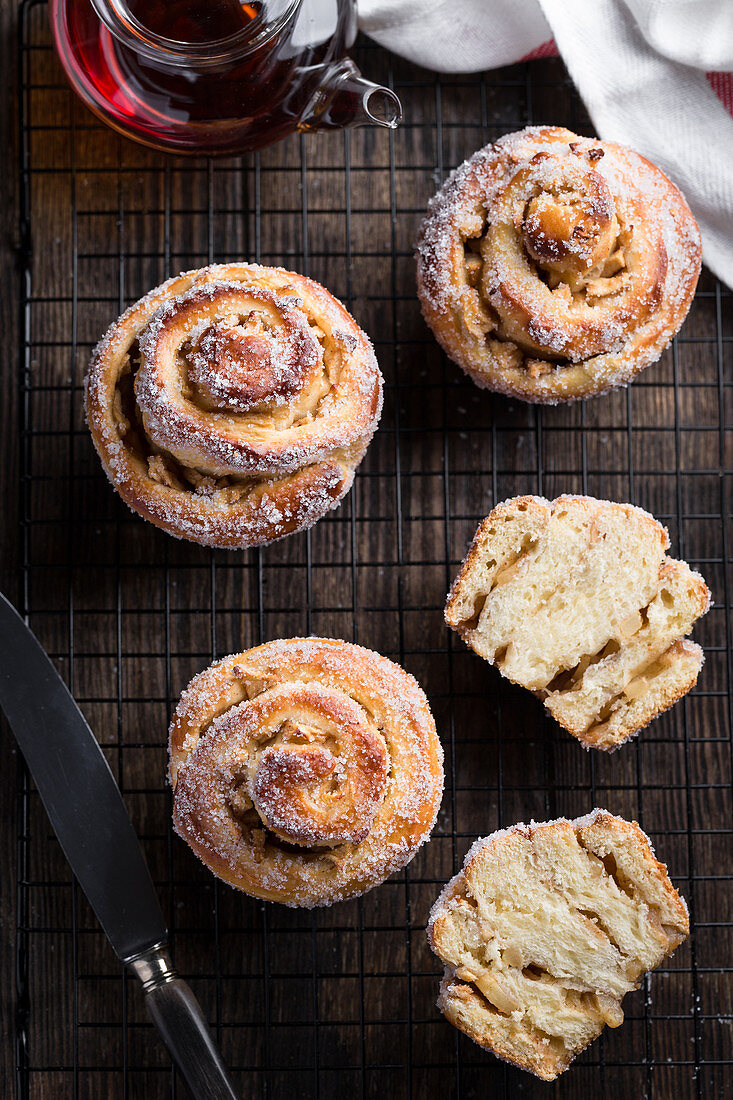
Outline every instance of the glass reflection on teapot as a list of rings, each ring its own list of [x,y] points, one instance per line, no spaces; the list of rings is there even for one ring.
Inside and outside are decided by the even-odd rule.
[[[159,149],[181,153],[231,154],[259,149],[294,132],[372,124],[394,128],[401,118],[401,106],[395,92],[365,80],[346,54],[356,35],[356,0],[77,0],[50,0],[51,20],[57,51],[74,91],[102,120],[130,138]]]

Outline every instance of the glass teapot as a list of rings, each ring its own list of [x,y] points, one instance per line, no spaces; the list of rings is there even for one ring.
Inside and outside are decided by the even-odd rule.
[[[79,0],[51,0],[50,15],[57,51],[74,90],[96,115],[126,136],[154,148],[177,153],[231,154],[255,150],[295,132],[372,124],[394,128],[401,118],[401,104],[392,90],[367,81],[345,54],[356,36],[356,0]]]

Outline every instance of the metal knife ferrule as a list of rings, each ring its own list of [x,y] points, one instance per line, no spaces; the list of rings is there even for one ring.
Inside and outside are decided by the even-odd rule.
[[[145,951],[124,960],[125,965],[129,967],[141,982],[145,993],[175,979],[178,975],[171,961],[169,946],[164,940]]]

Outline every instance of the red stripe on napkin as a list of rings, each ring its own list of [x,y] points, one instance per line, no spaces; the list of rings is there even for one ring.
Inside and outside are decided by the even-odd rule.
[[[705,75],[711,87],[721,101],[728,112],[733,116],[733,74],[726,72],[710,72]]]
[[[536,48],[520,59],[520,61],[527,61],[559,56],[555,41],[551,38]]]

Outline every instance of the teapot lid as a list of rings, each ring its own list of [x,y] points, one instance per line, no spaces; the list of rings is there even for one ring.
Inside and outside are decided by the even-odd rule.
[[[92,0],[97,15],[112,33],[140,54],[159,61],[164,54],[169,62],[189,63],[194,59],[199,63],[218,62],[235,52],[241,55],[257,48],[280,31],[301,5],[302,0],[204,0],[184,0],[174,4],[164,0]]]

